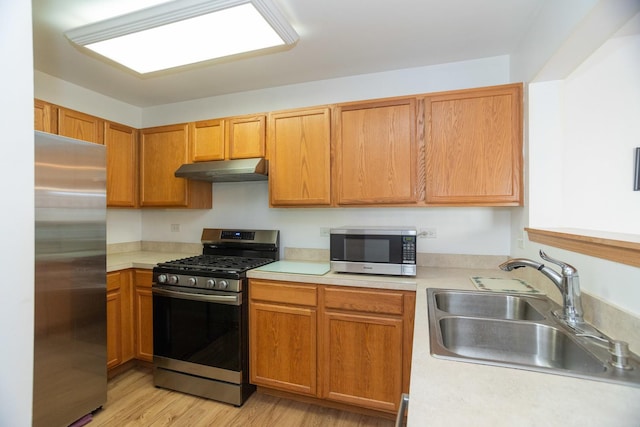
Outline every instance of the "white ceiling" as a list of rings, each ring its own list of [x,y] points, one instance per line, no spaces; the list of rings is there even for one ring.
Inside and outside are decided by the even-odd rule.
[[[298,43],[288,50],[243,56],[232,60],[211,61],[146,77],[142,77],[74,47],[63,35],[66,30],[162,2],[157,0],[33,0],[34,52],[34,69],[136,106],[145,107],[250,90],[340,77],[495,56],[512,54],[545,2],[539,0],[273,0],[300,36]]]

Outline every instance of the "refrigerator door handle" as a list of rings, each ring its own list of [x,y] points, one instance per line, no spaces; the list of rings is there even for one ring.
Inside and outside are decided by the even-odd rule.
[[[395,423],[395,427],[400,427],[404,426],[404,422],[409,402],[409,394],[405,393],[404,392],[401,396],[400,405],[396,419]]]

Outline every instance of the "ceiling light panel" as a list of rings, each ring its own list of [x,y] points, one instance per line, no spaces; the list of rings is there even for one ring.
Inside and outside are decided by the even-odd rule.
[[[65,33],[70,40],[142,74],[227,56],[297,42],[298,35],[269,0],[220,0],[216,1],[190,0],[178,0],[85,26]]]

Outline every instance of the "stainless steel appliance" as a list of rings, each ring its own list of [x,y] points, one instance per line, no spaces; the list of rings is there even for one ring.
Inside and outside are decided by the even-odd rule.
[[[416,276],[416,244],[417,230],[412,227],[398,227],[347,226],[330,229],[330,260],[331,270],[335,272],[408,276]]]
[[[279,232],[275,230],[240,230],[204,229],[202,234],[203,254],[197,256],[161,263],[153,269],[153,311],[154,385],[241,406],[255,389],[249,382],[248,359],[248,287],[247,270],[279,260]]]
[[[98,145],[35,131],[35,308],[33,402],[33,426],[66,426],[86,416],[106,402],[107,388],[106,347],[106,195],[105,146]]]

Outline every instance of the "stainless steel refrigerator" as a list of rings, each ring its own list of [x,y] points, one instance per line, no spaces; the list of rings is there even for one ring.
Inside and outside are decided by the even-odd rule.
[[[106,189],[105,146],[99,145],[35,131],[35,317],[34,340],[33,426],[67,426],[90,414],[106,402]]]

